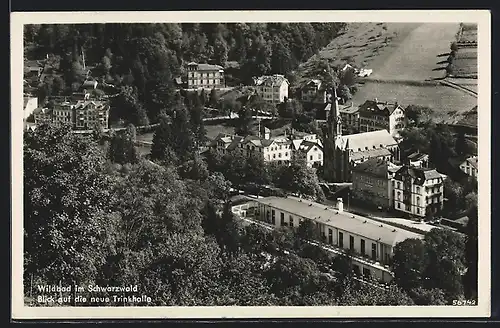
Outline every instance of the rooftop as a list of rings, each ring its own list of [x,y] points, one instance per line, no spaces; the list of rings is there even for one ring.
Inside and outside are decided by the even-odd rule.
[[[254,78],[254,84],[257,86],[281,86],[282,83],[285,82],[289,84],[288,80],[283,76],[285,75],[274,74],[276,75],[268,76],[261,76],[257,78]]]
[[[473,156],[466,159],[475,169],[478,169],[478,158],[477,156]]]
[[[415,152],[408,156],[408,159],[412,161],[416,161],[421,160],[429,156],[425,153]]]
[[[391,153],[388,149],[384,148],[378,148],[374,149],[371,149],[359,151],[355,152],[350,156],[351,160],[356,161],[364,159],[376,160],[379,159],[384,156],[389,156],[392,154]]]
[[[196,65],[198,70],[203,71],[219,71],[223,70],[223,68],[222,66],[203,63],[201,63],[191,62],[186,65],[191,66],[192,66]]]
[[[400,109],[404,111],[404,109],[397,103],[380,102],[377,100],[367,100],[363,104],[359,106],[360,114],[364,116],[377,115],[381,115],[388,116],[392,114],[396,109]]]
[[[354,114],[358,112],[359,112],[359,108],[354,106],[352,103],[350,104],[339,108],[339,112],[342,113],[350,114]]]
[[[358,164],[352,168],[352,172],[362,173],[382,178],[387,178],[391,167],[397,167],[393,163],[379,158],[372,158]]]
[[[325,205],[293,197],[268,197],[256,200],[256,202],[289,212],[305,218],[361,236],[371,240],[379,241],[384,244],[393,246],[397,243],[409,238],[415,238],[422,239],[423,235],[386,225],[368,218],[347,212],[340,212]]]
[[[393,138],[387,130],[376,130],[378,131],[373,131],[354,134],[340,136],[342,143],[355,152],[358,151],[366,150],[366,148],[370,149],[383,147],[397,145],[397,141]]]
[[[397,180],[402,181],[404,175],[408,175],[414,178],[414,184],[421,185],[427,180],[432,179],[440,178],[444,179],[446,176],[431,168],[425,168],[405,165],[400,168],[396,173],[395,178]]]

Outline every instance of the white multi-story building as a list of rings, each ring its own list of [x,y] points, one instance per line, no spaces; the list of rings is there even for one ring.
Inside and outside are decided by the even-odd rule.
[[[392,184],[394,195],[394,209],[408,214],[412,217],[417,217],[421,219],[434,216],[442,210],[444,199],[444,188],[443,184],[446,176],[433,169],[404,165],[394,174],[394,178]]]
[[[68,124],[72,126],[75,124],[75,116],[74,105],[69,102],[59,103],[55,104],[52,113],[52,122],[57,126],[66,125]]]
[[[80,101],[74,106],[75,116],[75,125],[76,129],[92,129],[96,126],[100,126],[106,129],[109,127],[109,104],[103,102],[95,101]]]
[[[384,282],[390,282],[393,277],[389,266],[395,245],[409,238],[423,239],[423,235],[404,230],[344,211],[340,198],[335,209],[321,204],[294,197],[267,197],[253,201],[251,210],[247,210],[245,214],[266,222],[276,227],[288,227],[297,228],[303,220],[311,220],[314,224],[318,240],[323,242],[331,253],[338,254],[351,254],[354,272],[358,274]]]
[[[399,137],[399,132],[405,128],[406,124],[406,118],[404,109],[397,103],[391,104],[384,102],[379,102],[377,99],[373,100],[367,100],[366,102],[359,106],[359,131],[362,132],[381,130],[386,129],[392,136]]]
[[[261,96],[263,100],[273,105],[276,105],[284,102],[285,98],[288,98],[288,93],[289,83],[287,79],[282,75],[275,74],[271,76],[262,76],[258,78],[254,78],[254,83],[256,90],[257,94]]]
[[[224,77],[224,71],[223,66],[192,62],[187,64],[187,85],[189,89],[196,89],[200,88],[209,89],[215,88],[216,89],[222,88],[225,86]]]
[[[323,148],[320,142],[314,141],[301,140],[300,144],[299,144],[297,149],[294,149],[294,153],[301,157],[305,160],[308,167],[318,167],[323,166]]]

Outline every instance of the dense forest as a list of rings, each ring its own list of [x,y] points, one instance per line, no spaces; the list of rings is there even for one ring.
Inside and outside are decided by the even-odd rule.
[[[217,64],[225,67],[227,62],[237,63],[238,69],[235,77],[237,81],[247,84],[251,83],[253,76],[276,73],[288,75],[301,63],[308,59],[331,41],[344,27],[343,23],[238,23],[234,24],[102,24],[26,25],[24,33],[25,49],[25,57],[29,59],[44,59],[49,56],[55,74],[47,77],[39,89],[40,98],[45,99],[53,95],[70,94],[86,76],[83,69],[84,59],[87,66],[93,67],[92,75],[118,87],[124,95],[121,99],[120,108],[133,107],[143,119],[146,111],[149,120],[156,121],[159,113],[164,111],[172,105],[173,97],[173,79],[182,75],[185,63],[192,61]],[[134,124],[141,123],[136,120]]]

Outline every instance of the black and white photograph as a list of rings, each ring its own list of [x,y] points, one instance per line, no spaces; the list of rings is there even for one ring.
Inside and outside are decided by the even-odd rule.
[[[20,13],[12,14],[12,213],[13,313],[19,318],[261,317],[488,316],[490,309],[490,39],[489,12],[481,11],[409,11],[384,11],[196,12]]]

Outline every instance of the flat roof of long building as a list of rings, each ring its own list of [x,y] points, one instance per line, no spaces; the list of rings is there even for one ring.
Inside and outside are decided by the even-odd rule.
[[[410,238],[422,239],[425,235],[387,225],[368,218],[347,212],[338,210],[328,206],[307,200],[294,197],[279,197],[273,196],[255,200],[256,202],[276,208],[329,226],[364,237],[368,239],[378,241],[384,244],[393,246],[397,243]]]

